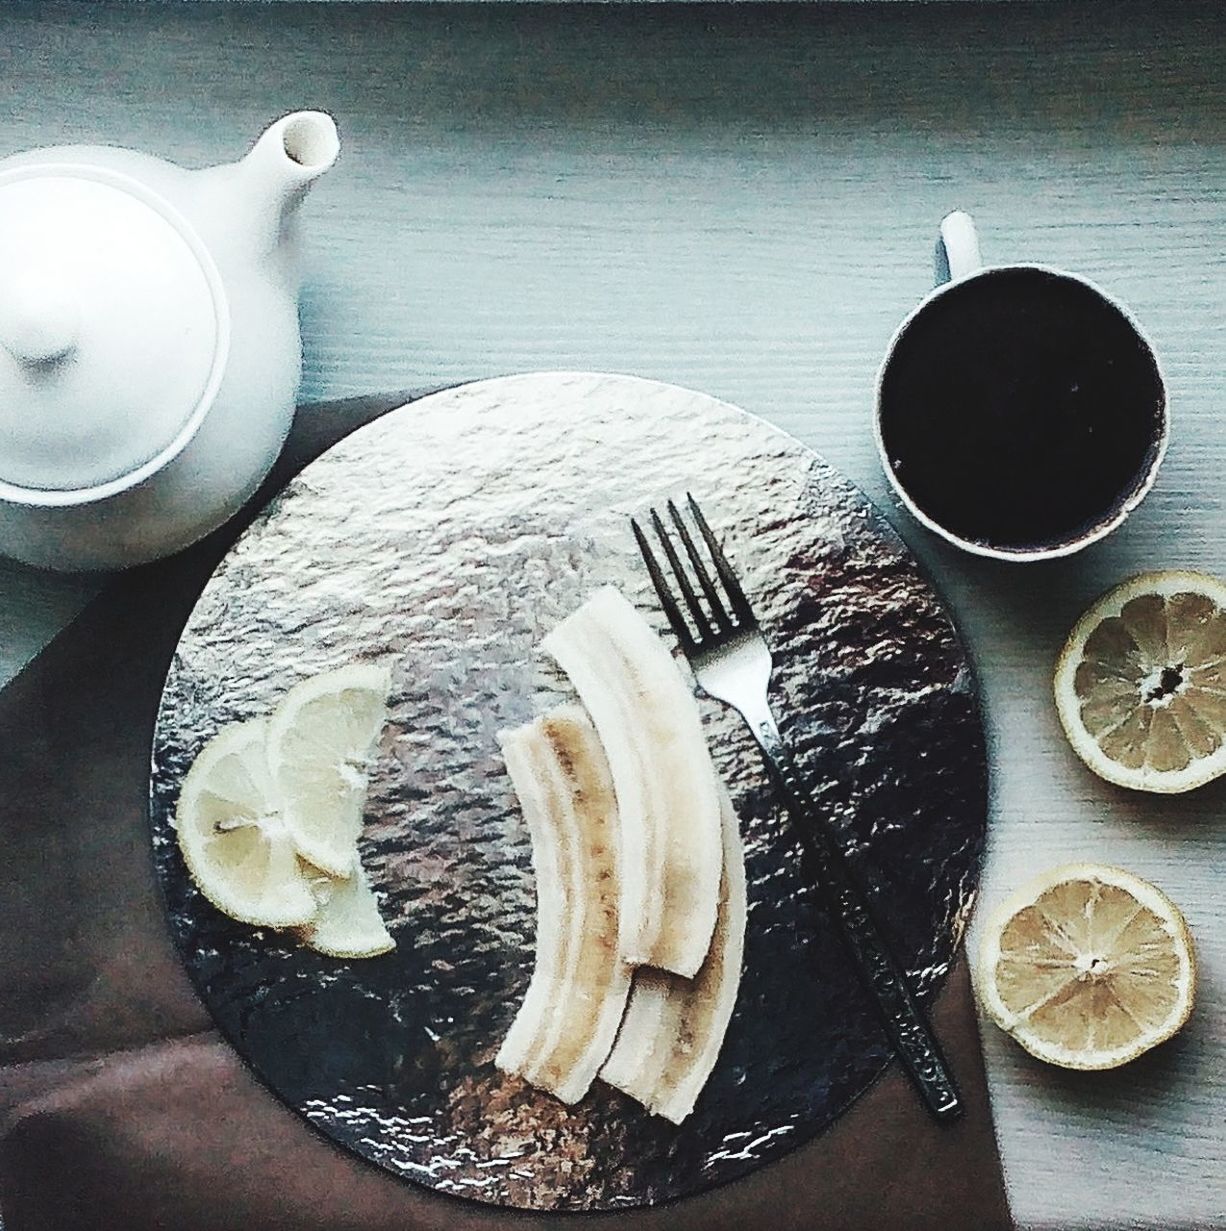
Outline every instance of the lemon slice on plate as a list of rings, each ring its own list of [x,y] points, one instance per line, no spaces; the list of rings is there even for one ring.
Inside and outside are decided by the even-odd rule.
[[[269,720],[267,755],[273,783],[282,800],[286,825],[302,857],[331,876],[346,877],[351,870],[363,816],[369,771],[386,717],[390,672],[379,664],[355,664],[306,679],[289,690]]]
[[[991,917],[981,942],[976,981],[980,1000],[990,1017],[1028,1051],[1043,1061],[1071,1069],[1108,1069],[1126,1063],[1171,1036],[1186,1022],[1193,1006],[1196,981],[1195,959],[1190,935],[1180,911],[1156,887],[1125,871],[1086,863],[1051,870],[1020,890]]]
[[[308,946],[326,955],[343,958],[369,958],[395,949],[395,942],[382,920],[377,899],[360,864],[355,860],[350,876],[341,879],[319,874],[312,884],[319,906],[315,918],[302,932],[302,939]]]
[[[1075,751],[1092,770],[1110,782],[1132,789],[1165,793],[1189,791],[1226,773],[1226,583],[1209,575],[1181,570],[1139,575],[1106,594],[1077,622],[1060,657],[1053,684],[1059,717]]]
[[[184,780],[175,817],[179,846],[196,885],[216,907],[235,919],[257,925],[283,928],[307,923],[316,914],[317,904],[308,880],[301,870],[294,842],[285,825],[267,767],[265,755],[266,722],[258,720],[228,726],[204,746]]]

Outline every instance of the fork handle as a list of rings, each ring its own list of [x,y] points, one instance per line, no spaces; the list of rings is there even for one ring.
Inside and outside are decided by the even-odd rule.
[[[952,1120],[962,1115],[963,1105],[948,1066],[902,970],[889,949],[871,913],[867,899],[843,853],[841,843],[815,805],[800,770],[783,740],[768,708],[763,715],[744,715],[783,791],[798,834],[813,857],[822,890],[835,907],[846,943],[868,990],[872,993],[894,1048],[932,1115],[939,1120]]]

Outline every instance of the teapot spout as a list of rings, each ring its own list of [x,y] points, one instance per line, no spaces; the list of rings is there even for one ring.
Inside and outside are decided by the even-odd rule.
[[[339,152],[340,145],[336,124],[326,112],[308,110],[291,113],[274,122],[260,137],[239,165],[253,199],[248,204],[259,243],[269,251],[280,243],[287,224],[313,182],[333,165]]]

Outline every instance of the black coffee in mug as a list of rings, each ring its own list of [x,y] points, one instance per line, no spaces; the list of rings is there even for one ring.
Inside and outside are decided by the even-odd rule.
[[[1100,292],[1082,280],[1034,265],[981,270],[935,294],[902,328],[881,375],[877,425],[884,458],[897,484],[920,513],[955,538],[1005,554],[1050,553],[1096,536],[1095,531],[1119,520],[1147,488],[1166,439],[1164,383],[1151,349],[1126,314]]]

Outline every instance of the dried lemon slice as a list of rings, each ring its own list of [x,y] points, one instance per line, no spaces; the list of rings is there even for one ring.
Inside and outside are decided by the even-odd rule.
[[[1226,583],[1209,575],[1181,570],[1139,575],[1106,594],[1079,620],[1061,654],[1053,686],[1059,716],[1074,750],[1099,776],[1126,788],[1171,794],[1190,790],[1226,773]]]
[[[312,884],[319,906],[315,918],[302,932],[302,940],[311,948],[328,956],[357,959],[377,956],[395,948],[395,942],[382,919],[377,898],[368,881],[360,862],[355,860],[350,875],[345,878],[333,878],[320,873]]]
[[[1172,1036],[1186,1022],[1193,1006],[1196,978],[1194,951],[1186,923],[1175,905],[1153,885],[1117,868],[1085,864],[1058,868],[1043,875],[1019,891],[992,916],[981,941],[976,982],[982,1004],[992,1019],[1033,1055],[1052,1064],[1075,1069],[1109,1069],[1125,1063]]]
[[[306,679],[289,690],[270,719],[268,731],[268,759],[273,782],[282,799],[286,825],[302,857],[332,876],[345,877],[351,872],[365,804],[369,771],[386,718],[389,671],[380,664],[355,664]]]
[[[184,780],[174,820],[181,850],[196,885],[215,906],[235,919],[255,925],[286,927],[304,924],[314,917],[318,905],[299,863],[294,842],[285,825],[277,796],[267,769],[265,753],[266,722],[257,720],[227,726],[202,749]]]

